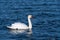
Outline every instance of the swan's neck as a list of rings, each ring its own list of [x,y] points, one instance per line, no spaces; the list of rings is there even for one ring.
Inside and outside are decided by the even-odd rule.
[[[30,18],[28,18],[29,28],[30,30],[32,28],[32,24]]]

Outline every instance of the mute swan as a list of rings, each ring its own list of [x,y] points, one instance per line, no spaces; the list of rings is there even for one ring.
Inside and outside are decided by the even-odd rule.
[[[12,24],[11,26],[7,26],[7,28],[12,29],[32,29],[32,24],[30,19],[32,18],[32,15],[28,15],[28,20],[29,26],[28,26],[23,23],[17,22]]]

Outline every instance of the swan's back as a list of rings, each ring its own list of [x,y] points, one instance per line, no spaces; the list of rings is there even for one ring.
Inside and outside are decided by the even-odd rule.
[[[28,26],[23,23],[17,22],[13,24],[9,27],[11,28],[16,29],[28,29]]]
[[[20,23],[18,22],[11,25],[13,26],[17,27],[15,26],[20,27],[26,27],[28,26],[23,23]]]

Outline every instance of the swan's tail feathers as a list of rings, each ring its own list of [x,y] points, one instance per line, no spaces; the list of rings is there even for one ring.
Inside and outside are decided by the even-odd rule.
[[[8,29],[11,29],[11,27],[7,26]]]
[[[9,29],[17,29],[9,26],[6,27]]]

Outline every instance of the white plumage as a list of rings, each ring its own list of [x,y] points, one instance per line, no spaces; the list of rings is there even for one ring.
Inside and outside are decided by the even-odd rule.
[[[32,28],[32,24],[30,19],[32,16],[33,15],[28,15],[28,20],[29,26],[26,25],[26,24],[18,22],[13,23],[11,26],[7,26],[7,28],[14,29],[31,29]]]

